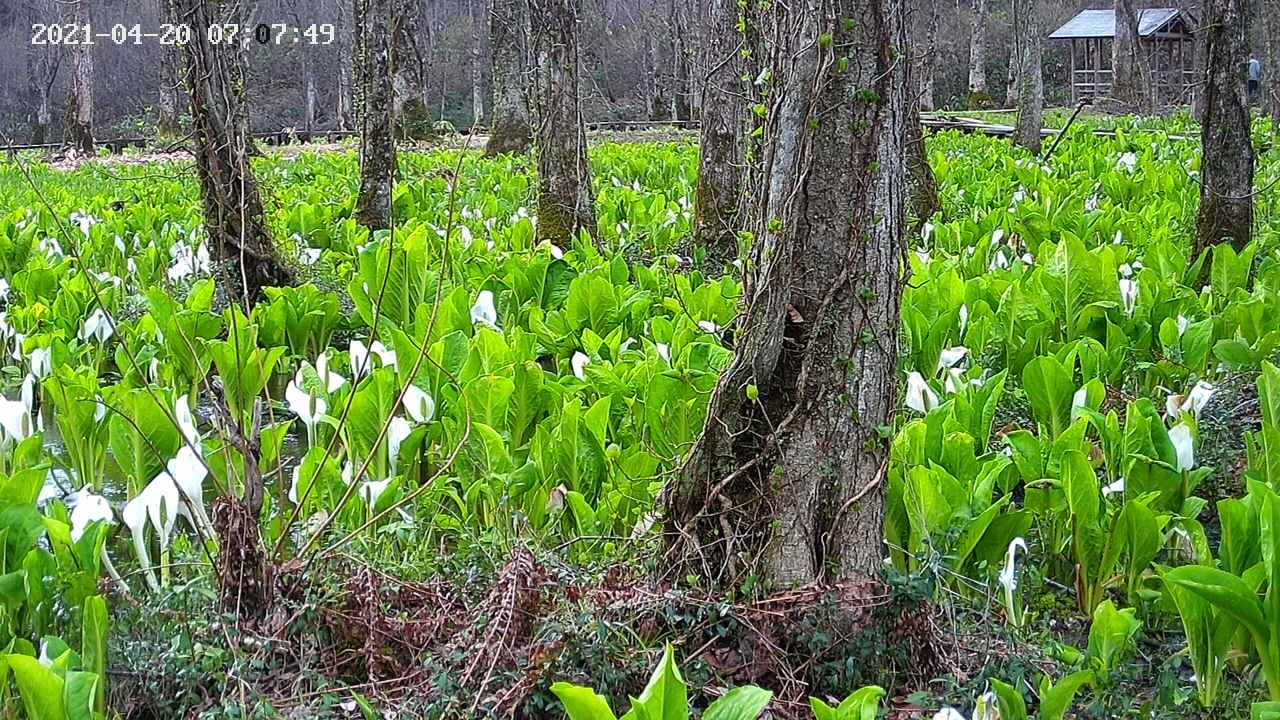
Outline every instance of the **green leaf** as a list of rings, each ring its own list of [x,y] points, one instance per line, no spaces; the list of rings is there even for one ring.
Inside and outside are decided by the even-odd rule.
[[[5,656],[16,682],[29,720],[65,720],[64,680],[33,657],[17,654],[9,654]]]
[[[551,687],[552,692],[560,699],[570,720],[615,720],[615,716],[608,704],[607,700],[590,688],[579,686],[564,682],[556,682]]]
[[[1000,720],[1027,720],[1027,712],[1024,699],[1021,694],[1016,688],[997,679],[992,678],[991,683],[998,700]]]
[[[633,704],[633,712],[638,705],[642,713],[649,718],[665,720],[687,720],[689,713],[687,687],[675,662],[674,647],[669,643],[665,646],[663,658],[655,669],[647,686]]]
[[[732,689],[712,703],[702,716],[702,720],[756,720],[773,697],[771,692],[758,687],[749,685]]]
[[[1241,578],[1216,568],[1194,565],[1174,568],[1165,575],[1166,581],[1176,584],[1198,595],[1216,607],[1226,612],[1246,627],[1263,646],[1271,633],[1254,590]]]
[[[1072,397],[1075,392],[1071,371],[1052,356],[1040,356],[1029,361],[1023,370],[1023,386],[1036,419],[1050,438],[1056,438],[1070,423]]]
[[[1062,720],[1070,706],[1078,690],[1085,685],[1092,683],[1094,677],[1092,671],[1082,670],[1062,678],[1055,686],[1046,675],[1041,682],[1041,692],[1039,716],[1040,720]]]

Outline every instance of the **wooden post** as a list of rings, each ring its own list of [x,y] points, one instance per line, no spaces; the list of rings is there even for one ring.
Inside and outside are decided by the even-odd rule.
[[[1073,37],[1070,42],[1071,43],[1070,56],[1070,66],[1069,85],[1071,93],[1071,99],[1072,105],[1077,104],[1079,100],[1077,91],[1076,78],[1076,56],[1077,46],[1076,41]]]

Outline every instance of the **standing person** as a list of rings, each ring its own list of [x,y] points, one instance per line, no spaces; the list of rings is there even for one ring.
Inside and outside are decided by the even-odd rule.
[[[1251,104],[1257,101],[1259,94],[1261,69],[1259,60],[1255,56],[1251,54],[1248,66],[1248,99]]]

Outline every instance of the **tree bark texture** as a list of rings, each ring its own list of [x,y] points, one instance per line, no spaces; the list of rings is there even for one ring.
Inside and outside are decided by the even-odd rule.
[[[970,97],[969,101],[971,106],[977,106],[989,104],[986,69],[985,67],[988,41],[988,0],[972,0],[972,18],[969,60],[969,77],[968,86]]]
[[[76,43],[65,48],[71,60],[69,93],[64,123],[64,144],[85,154],[92,154],[94,150],[93,123],[93,93],[94,71],[92,45],[85,43]],[[83,26],[91,22],[90,0],[66,0],[62,5],[65,22]]]
[[[338,131],[349,131],[356,128],[353,107],[354,23],[348,11],[353,9],[354,3],[349,3],[345,0],[336,0],[335,4],[338,21],[338,31],[336,52],[338,59],[338,70],[336,80],[335,119]]]
[[[694,34],[687,20],[693,12],[688,3],[683,0],[671,0],[669,7],[668,22],[671,28],[672,50],[672,116],[675,121],[686,122],[692,119],[692,76],[691,59]]]
[[[1264,51],[1262,57],[1262,100],[1264,111],[1269,115],[1276,126],[1280,128],[1280,0],[1261,0],[1261,14],[1263,25]]]
[[[939,20],[939,3],[934,0],[924,0],[923,21],[925,25],[925,37],[916,55],[918,59],[915,65],[919,86],[919,109],[925,111],[934,110],[936,106],[934,97],[937,44],[937,35]]]
[[[207,29],[215,22],[236,22],[234,17],[215,17],[215,9],[208,0],[173,0],[173,11],[178,21],[191,27],[191,41],[184,46],[185,72],[193,125],[195,162],[200,182],[206,232],[213,246],[215,257],[227,264],[229,280],[238,286],[250,304],[258,298],[263,287],[285,285],[292,282],[292,275],[278,260],[269,232],[257,184],[250,163],[243,94],[244,78],[239,48],[229,44],[211,44]]]
[[[52,90],[57,71],[59,58],[56,48],[47,45],[28,44],[26,51],[27,80],[31,106],[29,121],[33,143],[38,145],[48,143],[52,120]],[[53,16],[54,9],[50,0],[28,0],[26,5],[28,25],[46,21]]]
[[[903,0],[818,0],[809,4],[772,3],[763,11],[763,44],[772,70],[761,153],[748,178],[755,243],[735,357],[711,397],[705,429],[664,496],[669,561],[676,578],[695,573],[716,582],[740,584],[754,576],[770,587],[876,576],[882,566],[882,530],[888,443],[883,428],[891,426],[895,410],[907,186],[904,146],[909,111]]]
[[[740,16],[737,0],[709,0],[706,39],[702,64],[708,69],[702,97],[699,170],[695,214],[695,235],[700,246],[716,249],[726,256],[737,256],[737,232],[743,228],[740,207],[744,158],[742,133],[744,128],[742,98],[745,90],[742,86],[741,37],[737,28]]]
[[[486,145],[486,154],[491,155],[512,152],[524,152],[532,145],[532,125],[529,98],[531,87],[529,24],[527,0],[492,0],[488,18],[493,84],[493,99],[489,138]]]
[[[1120,102],[1127,111],[1141,112],[1146,106],[1144,99],[1146,93],[1140,68],[1142,63],[1140,44],[1138,33],[1138,14],[1135,8],[1134,0],[1114,0],[1115,34],[1112,46],[1112,57],[1113,79],[1111,97]]]
[[[1015,143],[1038,155],[1041,150],[1041,130],[1044,102],[1044,88],[1042,62],[1042,31],[1039,20],[1040,16],[1037,0],[1014,0],[1014,53],[1017,60],[1017,70],[1016,105],[1018,109],[1018,117],[1014,135]]]
[[[1202,130],[1201,191],[1197,225],[1197,249],[1201,250],[1220,242],[1229,242],[1238,248],[1247,244],[1252,237],[1254,157],[1247,100],[1248,26],[1247,0],[1212,0],[1208,3],[1209,19],[1207,30],[1207,72]]]
[[[394,126],[392,59],[392,12],[394,0],[356,0],[354,18],[354,74],[357,86],[357,101],[361,134],[360,165],[360,185],[354,214],[357,221],[371,230],[390,228],[392,195],[396,165]]]
[[[578,14],[581,0],[530,0],[531,20],[537,63],[538,86],[536,96],[538,187],[538,237],[560,245],[570,244],[585,229],[594,239],[597,229],[592,174],[588,159],[586,132],[580,105],[579,80]]]
[[[471,65],[470,70],[472,97],[473,124],[482,124],[486,116],[485,111],[484,62],[483,31],[483,23],[488,14],[485,0],[468,0],[467,7],[470,24],[470,44],[469,48]]]
[[[909,216],[913,220],[912,229],[917,231],[926,222],[942,209],[935,176],[929,163],[928,154],[918,107],[914,107],[906,124],[905,145],[905,157],[910,197]]]
[[[414,0],[393,0],[394,11],[389,21],[391,31],[390,68],[392,75],[392,109],[396,129],[401,137],[422,137],[430,132],[431,121],[427,94],[427,59],[430,53],[424,53],[424,38],[429,39],[431,30],[429,22],[425,36],[421,31],[420,13],[421,3]]]
[[[181,76],[181,48],[175,44],[168,44],[161,47],[160,85],[158,89],[158,111],[156,132],[157,137],[171,140],[180,136],[179,107],[182,81]],[[169,0],[159,0],[160,12],[163,22],[177,25]]]

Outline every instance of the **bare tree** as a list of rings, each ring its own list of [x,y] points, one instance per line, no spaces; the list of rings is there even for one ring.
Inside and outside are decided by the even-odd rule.
[[[354,52],[358,110],[361,133],[360,168],[360,186],[354,215],[357,221],[372,230],[390,227],[392,190],[396,168],[396,154],[394,128],[392,56],[392,9],[394,0],[355,0],[354,25]]]
[[[754,268],[749,275],[736,355],[711,396],[705,429],[664,498],[670,569],[677,577],[696,573],[717,582],[740,583],[754,576],[766,587],[869,576],[880,572],[888,445],[884,428],[892,425],[896,402],[898,336],[907,193],[903,146],[908,112],[903,0],[819,0],[807,4],[770,3],[764,11],[769,92],[760,163],[750,171]]]
[[[691,97],[692,93],[691,62],[693,35],[686,19],[693,13],[686,0],[670,0],[668,16],[672,46],[672,119],[683,122],[689,121],[692,116]]]
[[[917,7],[917,12],[923,11],[924,37],[916,52],[917,60],[913,68],[918,80],[918,105],[921,110],[935,110],[935,100],[934,96],[937,43],[937,34],[939,22],[939,3],[934,0],[917,0],[923,2],[924,8]]]
[[[71,81],[64,123],[64,145],[74,148],[86,154],[91,154],[94,149],[93,122],[93,86],[94,70],[92,45],[86,42],[70,44],[67,48],[71,61]],[[72,23],[80,28],[91,24],[90,0],[63,0],[64,23]]]
[[[1111,96],[1129,110],[1139,111],[1146,105],[1142,101],[1143,94],[1140,66],[1142,62],[1139,44],[1138,29],[1138,15],[1134,5],[1134,0],[1114,0],[1115,32],[1112,47],[1112,57],[1113,79]]]
[[[26,53],[26,64],[28,88],[32,108],[29,119],[32,144],[44,144],[48,141],[52,120],[52,93],[60,58],[57,48],[48,44],[28,43]],[[45,21],[52,16],[53,10],[51,0],[28,0],[26,4],[28,25]]]
[[[211,43],[209,29],[214,23],[235,23],[237,6],[225,6],[206,0],[172,0],[176,19],[191,28],[191,39],[184,47],[186,81],[194,130],[195,160],[201,186],[205,229],[218,259],[226,263],[228,279],[237,284],[249,303],[257,299],[263,287],[289,284],[293,277],[276,255],[265,217],[262,203],[250,162],[244,107],[244,77],[239,48],[228,43]]]
[[[1229,242],[1239,248],[1249,243],[1252,238],[1254,157],[1244,68],[1249,59],[1247,0],[1211,0],[1207,4],[1207,70],[1202,128],[1201,192],[1197,224],[1196,246],[1198,251],[1221,242]]]
[[[737,28],[740,16],[738,0],[710,0],[707,4],[707,28],[703,64],[708,70],[702,96],[700,139],[700,156],[695,218],[695,234],[701,246],[718,248],[724,254],[737,253],[737,231],[741,228],[740,208],[742,175],[744,162],[742,136],[743,126],[741,39]]]
[[[522,152],[532,144],[532,136],[529,101],[530,81],[530,51],[528,41],[530,31],[527,0],[491,0],[489,19],[490,49],[493,81],[493,99],[489,138],[486,147],[486,154],[493,155],[508,152]]]
[[[1042,30],[1040,26],[1040,14],[1037,0],[1013,0],[1014,46],[1013,53],[1017,61],[1016,80],[1016,105],[1018,109],[1018,117],[1014,137],[1016,143],[1036,154],[1041,151],[1041,130],[1044,102],[1044,90],[1042,60]]]
[[[485,32],[483,22],[488,15],[485,0],[467,0],[467,7],[470,24],[470,51],[473,124],[482,124],[485,118],[485,93],[483,68],[484,64],[483,40]]]
[[[336,52],[338,59],[336,78],[335,118],[337,129],[341,131],[350,131],[356,127],[352,104],[354,91],[352,85],[354,58],[354,22],[349,21],[348,10],[355,3],[349,3],[345,0],[334,0],[337,23]]]
[[[584,229],[594,237],[597,231],[592,175],[588,159],[586,132],[580,104],[579,79],[578,15],[581,0],[531,0],[529,5],[537,64],[536,120],[537,124],[536,142],[538,161],[538,239],[566,245]]]
[[[969,50],[969,76],[968,85],[970,106],[989,104],[986,69],[985,67],[987,51],[988,0],[972,0],[972,18]]]
[[[1276,126],[1280,128],[1280,0],[1260,0],[1264,43],[1262,88],[1263,98],[1263,107]]]
[[[159,139],[171,140],[180,136],[179,107],[182,80],[180,76],[182,60],[180,47],[174,42],[161,46],[160,71],[160,81],[158,91],[158,107],[156,134]],[[173,8],[169,0],[159,0],[159,13],[163,23],[176,26],[177,22],[173,13]]]

